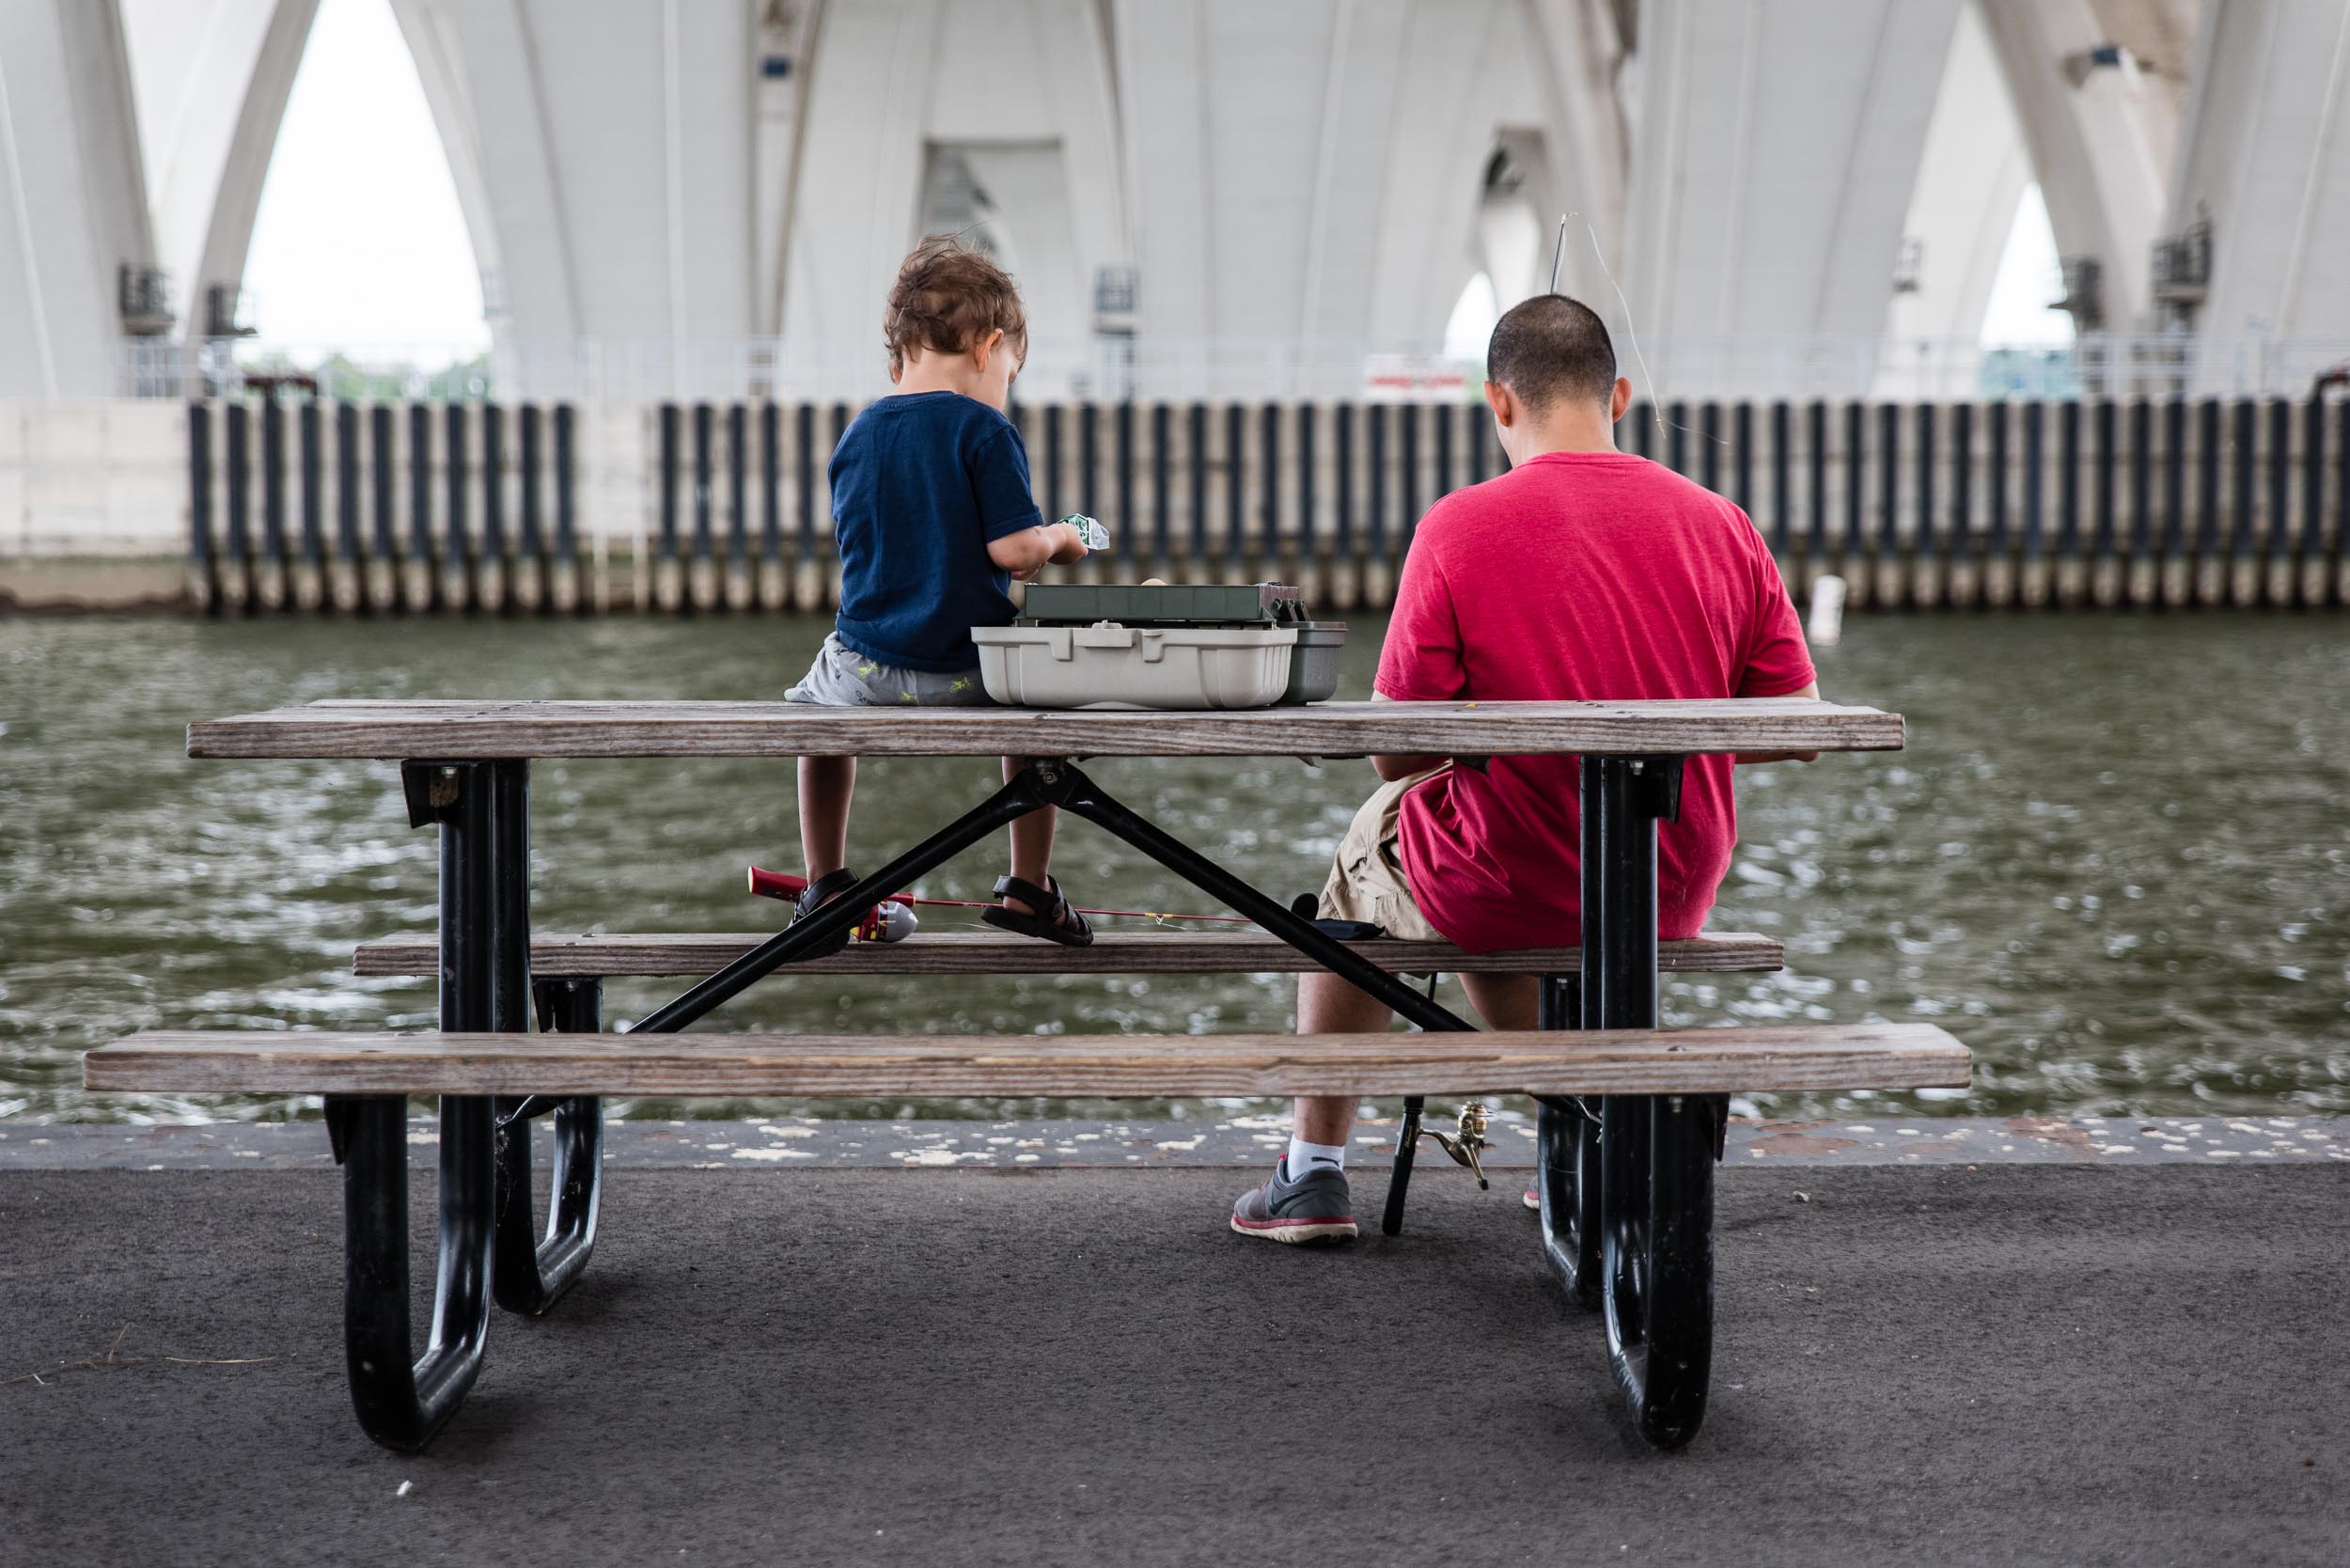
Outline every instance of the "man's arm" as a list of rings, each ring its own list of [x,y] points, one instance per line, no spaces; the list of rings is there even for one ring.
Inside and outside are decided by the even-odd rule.
[[[1378,776],[1385,782],[1393,782],[1451,763],[1481,766],[1483,759],[1459,759],[1434,754],[1397,754],[1393,755],[1374,755],[1370,759]],[[1374,689],[1371,699],[1375,702],[1393,700]]]
[[[1736,754],[1734,760],[1739,763],[1759,763],[1786,760],[1794,760],[1807,762],[1816,760],[1819,754],[1815,751],[1764,751],[1761,752],[1743,752]],[[1816,680],[1799,690],[1781,695],[1790,698],[1820,701],[1821,694]]]

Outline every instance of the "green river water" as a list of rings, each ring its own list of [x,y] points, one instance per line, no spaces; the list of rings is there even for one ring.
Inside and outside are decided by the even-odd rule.
[[[1857,619],[1820,664],[1828,694],[1907,714],[1909,751],[1741,770],[1742,844],[1712,924],[1783,939],[1786,972],[1670,981],[1666,1020],[1930,1018],[1977,1051],[1975,1089],[1900,1105],[1912,1115],[2350,1111],[2350,622],[2323,617]],[[355,621],[0,619],[0,1116],[19,1121],[177,1121],[315,1115],[302,1100],[86,1096],[78,1053],[137,1027],[430,1027],[431,983],[354,980],[349,955],[357,941],[432,923],[433,836],[406,827],[394,767],[377,762],[190,762],[182,753],[187,720],[330,696],[777,698],[825,630],[813,620]],[[534,769],[535,920],[541,930],[772,930],[782,911],[741,892],[744,861],[795,865],[792,770],[786,762],[542,762]],[[1293,981],[1237,976],[895,980],[807,978],[765,985],[721,1015],[734,1024],[868,1031],[1198,1031],[1286,1027]],[[1104,782],[1179,834],[1283,895],[1318,886],[1328,854],[1371,780],[1367,765],[1210,760],[1100,762]],[[989,763],[878,760],[864,768],[852,846],[866,866],[944,823],[989,785]],[[1056,868],[1086,902],[1186,909],[1199,897],[1085,824],[1071,825]],[[627,1114],[1019,1115],[1035,1104],[623,1103]],[[975,852],[932,878],[923,892],[978,897],[1000,870],[997,852]],[[1778,1115],[1857,1112],[1869,1097],[1756,1097],[1740,1107]],[[1356,619],[1344,697],[1365,693],[1381,626]],[[677,985],[616,983],[606,1019],[634,1018]],[[1199,1115],[1207,1106],[1122,1105],[1117,1114]],[[926,930],[957,924],[960,911],[927,911]]]

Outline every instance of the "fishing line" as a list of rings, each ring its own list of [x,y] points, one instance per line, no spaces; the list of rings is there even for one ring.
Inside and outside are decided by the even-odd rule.
[[[1675,430],[1728,449],[1731,443],[1722,435],[1708,436],[1703,432],[1668,419],[1663,411],[1664,405],[1657,393],[1653,376],[1641,350],[1628,300],[1606,260],[1595,225],[1584,217],[1595,259],[1604,276],[1618,299],[1627,337],[1642,380],[1648,388],[1653,420],[1658,431]],[[1556,293],[1568,221],[1584,215],[1579,212],[1569,212],[1561,216],[1558,243],[1555,249],[1550,291]]]

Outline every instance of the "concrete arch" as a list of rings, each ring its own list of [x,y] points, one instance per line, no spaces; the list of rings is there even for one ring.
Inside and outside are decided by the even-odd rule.
[[[319,0],[120,0],[159,258],[174,281],[182,337],[200,342],[213,326],[206,302],[216,287],[232,299],[240,289],[264,180]]]
[[[813,40],[782,265],[781,322],[786,373],[822,391],[871,390],[885,384],[878,333],[882,303],[899,263],[923,228],[924,198],[935,158],[948,153],[968,164],[998,203],[1032,323],[1032,365],[1025,384],[1048,393],[1082,372],[1096,273],[1131,261],[1111,39],[1097,6],[1078,0],[828,0]],[[898,110],[877,119],[872,105],[886,101]]]
[[[1706,9],[1651,6],[1642,10],[1625,290],[1663,397],[1843,393],[1867,383],[1890,295],[1903,229],[1960,0],[1776,0],[1776,4]]]
[[[660,360],[603,367],[615,391],[678,394],[741,383],[740,346],[757,321],[753,258],[751,91],[755,37],[748,0],[696,5],[674,0],[394,0],[437,120],[483,272],[484,294],[509,379],[532,393],[571,390],[582,338],[626,345],[666,344]]]
[[[2161,219],[2166,167],[2180,109],[2178,78],[2148,68],[2124,39],[2135,37],[2146,48],[2159,48],[2173,8],[2156,0],[2125,5],[2107,0],[1976,0],[1998,59],[2062,255],[2099,260],[2104,288],[2104,326],[2123,332],[2146,323],[2151,301],[2148,258]],[[2096,51],[2120,43],[2125,54],[2100,65]],[[2115,24],[2134,24],[2135,31],[2117,34]]]
[[[1588,96],[1599,70],[1589,63],[1590,8],[1528,2],[1516,5],[1418,6],[1403,45],[1409,68],[1399,84],[1393,111],[1373,304],[1362,331],[1373,342],[1436,341],[1465,283],[1480,269],[1492,278],[1502,308],[1546,287],[1553,235],[1559,215],[1573,211],[1580,218],[1561,267],[1560,289],[1593,301],[1611,293],[1591,234],[1607,246],[1620,240],[1622,171],[1613,118]],[[1505,154],[1521,178],[1520,196],[1534,217],[1539,264],[1521,252],[1524,242],[1486,233],[1485,174],[1496,150]]]
[[[1942,346],[1973,345],[1981,337],[1992,290],[2026,191],[2034,180],[2030,151],[1979,6],[1969,3],[1960,8],[1904,227],[1904,244],[1916,243],[1917,260],[1888,305],[1884,334],[1897,352],[1903,343],[1931,344],[1929,371],[1939,372]],[[1946,384],[1900,387],[1912,393],[1963,390]],[[1879,391],[1890,393],[1884,370],[1904,376],[1906,368],[1889,364],[1879,374]],[[1953,354],[1953,361],[1971,361],[1971,354]]]
[[[439,134],[481,276],[484,305],[496,344],[507,353],[515,338],[546,345],[565,344],[579,336],[579,313],[570,262],[569,233],[547,133],[537,57],[527,18],[514,0],[492,0],[453,9],[428,0],[390,0]],[[476,79],[492,91],[485,103],[475,97]]]

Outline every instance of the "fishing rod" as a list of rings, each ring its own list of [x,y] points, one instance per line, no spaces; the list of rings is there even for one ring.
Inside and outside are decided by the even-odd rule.
[[[911,907],[916,905],[978,909],[995,907],[995,902],[924,897],[903,892],[892,895],[867,913],[856,929],[860,940],[901,941],[913,933],[917,923]],[[808,886],[807,878],[751,866],[748,870],[748,889],[753,895],[794,902]],[[1250,924],[1246,917],[1231,915],[1195,915],[1155,911],[1084,908],[1073,912],[1089,917],[1138,918],[1158,922],[1185,921]]]

